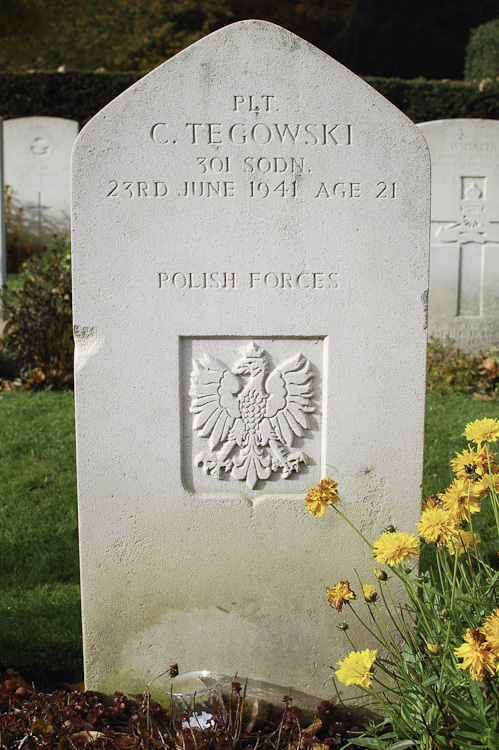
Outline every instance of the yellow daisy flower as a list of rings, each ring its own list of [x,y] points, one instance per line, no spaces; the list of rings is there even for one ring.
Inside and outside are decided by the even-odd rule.
[[[359,652],[353,651],[343,660],[338,662],[339,669],[335,673],[338,680],[347,686],[358,685],[364,688],[370,687],[373,677],[372,668],[377,655],[377,650],[366,649]]]
[[[374,603],[377,598],[377,592],[375,586],[370,584],[363,584],[363,590],[364,598],[367,603]]]
[[[492,652],[489,645],[485,641],[485,637],[481,628],[471,629],[468,628],[463,638],[466,643],[455,649],[455,653],[456,657],[463,659],[463,663],[457,665],[457,669],[470,669],[470,676],[472,680],[483,680],[486,672],[493,674],[497,665],[497,658]]]
[[[480,447],[483,442],[495,442],[499,437],[499,420],[490,418],[485,418],[480,420],[476,420],[467,424],[463,435],[471,442],[475,442]]]
[[[485,447],[475,449],[470,446],[461,453],[456,453],[456,457],[450,461],[451,467],[456,476],[460,478],[470,478],[469,466],[473,468],[472,474],[478,478],[488,473],[488,464],[487,453]],[[495,458],[496,454],[490,453],[490,459]]]
[[[343,604],[348,602],[348,601],[356,599],[355,593],[350,589],[348,581],[339,581],[332,589],[326,588],[326,592],[330,606],[334,606],[338,612],[342,611]]]
[[[493,614],[485,618],[484,624],[481,629],[485,635],[486,641],[492,653],[499,659],[499,609],[496,609]]]
[[[480,512],[481,506],[478,501],[476,491],[473,484],[471,486],[467,479],[456,478],[446,490],[445,493],[439,495],[442,501],[442,506],[444,510],[448,511],[456,516],[458,520],[464,520],[469,521],[471,514]]]
[[[492,482],[489,474],[485,474],[484,476],[480,478],[477,482],[473,484],[473,491],[480,497],[484,497],[490,494],[492,486],[495,493],[499,495],[499,474],[492,474]]]
[[[472,549],[476,544],[481,543],[481,540],[476,537],[478,536],[470,531],[459,530],[456,536],[447,541],[447,548],[450,554],[454,555],[456,551],[459,555],[464,554],[466,550]]]
[[[397,565],[403,561],[409,562],[412,555],[417,555],[419,552],[419,542],[414,535],[403,531],[397,531],[393,532],[384,532],[374,544],[373,551],[377,562],[391,566]]]
[[[434,507],[423,511],[421,515],[421,520],[416,526],[421,537],[428,543],[437,543],[445,542],[457,534],[460,525],[456,516],[448,511],[438,507]]]
[[[336,504],[340,499],[337,492],[338,483],[327,477],[321,481],[318,485],[310,490],[305,500],[306,510],[314,516],[319,517],[323,515],[327,506]]]
[[[426,510],[431,509],[435,507],[440,507],[440,501],[437,495],[432,495],[428,494],[422,501],[422,509],[421,507],[422,512]]]

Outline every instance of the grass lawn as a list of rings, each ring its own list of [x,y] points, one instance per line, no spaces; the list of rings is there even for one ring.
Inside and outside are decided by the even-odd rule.
[[[0,664],[20,669],[27,675],[38,677],[40,670],[77,676],[81,669],[81,622],[80,615],[73,400],[73,392],[61,393],[47,391],[36,393],[0,393],[0,429],[1,441],[0,464]]]
[[[79,591],[73,392],[0,393],[0,429],[1,441],[0,464],[0,664],[16,668],[39,684],[45,675],[62,675],[69,680],[81,677],[81,629]],[[424,495],[443,491],[453,478],[448,461],[466,445],[461,435],[467,422],[484,417],[499,417],[499,404],[474,401],[467,395],[428,396],[425,441]],[[423,557],[422,566],[431,562]]]

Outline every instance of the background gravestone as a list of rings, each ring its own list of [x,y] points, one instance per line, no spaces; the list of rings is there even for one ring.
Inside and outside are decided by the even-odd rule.
[[[3,121],[4,137],[4,184],[8,187],[11,198],[10,213],[10,224],[19,223],[19,238],[21,242],[29,240],[37,247],[52,240],[54,235],[70,234],[70,169],[71,151],[78,132],[78,125],[76,121],[53,117],[25,117]]]
[[[420,510],[424,407],[429,210],[429,159],[424,139],[412,123],[374,90],[335,61],[290,32],[263,21],[246,21],[221,29],[172,58],[113,101],[84,128],[75,145],[73,161],[73,249],[78,478],[86,685],[103,691],[138,690],[175,661],[182,671],[201,668],[240,674],[321,695],[331,695],[330,666],[346,654],[324,588],[359,573],[365,582],[373,580],[373,558],[331,508],[321,520],[306,514],[304,496],[327,474],[337,480],[345,510],[373,541],[388,522],[412,532]]]
[[[456,119],[422,123],[418,126],[426,139],[430,149],[432,168],[431,242],[429,308],[429,334],[445,341],[448,337],[464,351],[474,354],[499,346],[499,121],[472,119]]]

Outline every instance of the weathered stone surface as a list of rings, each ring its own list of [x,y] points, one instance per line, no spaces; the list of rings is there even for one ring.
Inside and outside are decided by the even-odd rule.
[[[332,695],[330,666],[345,655],[346,644],[335,626],[339,618],[326,602],[325,587],[356,575],[372,581],[373,558],[331,508],[321,520],[307,514],[303,500],[309,488],[328,474],[338,481],[344,509],[372,540],[388,522],[413,532],[420,505],[423,434],[429,222],[429,159],[424,139],[411,122],[369,86],[331,58],[289,32],[263,21],[246,21],[219,30],[165,63],[107,106],[84,128],[75,145],[73,165],[73,257],[75,313],[77,433],[83,611],[87,686],[106,691],[139,689],[175,661],[182,671],[204,668],[240,674],[319,695]]]
[[[10,223],[19,225],[19,241],[30,240],[35,246],[47,243],[56,235],[68,235],[70,231],[70,164],[72,148],[78,132],[78,122],[56,117],[38,117],[13,118],[4,121],[4,180],[11,196],[10,213]]]
[[[429,308],[429,334],[445,341],[449,338],[464,351],[474,354],[499,345],[499,121],[480,119],[456,119],[423,123],[419,125],[430,149],[432,168],[431,246]]]

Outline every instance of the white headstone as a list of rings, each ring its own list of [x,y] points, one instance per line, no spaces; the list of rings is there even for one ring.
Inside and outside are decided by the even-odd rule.
[[[11,119],[3,121],[4,135],[4,183],[11,195],[10,222],[19,222],[19,238],[21,242],[29,241],[36,246],[50,242],[55,235],[68,235],[70,231],[70,164],[72,147],[78,132],[78,125],[76,121],[61,118],[37,116]]]
[[[474,354],[499,346],[499,121],[472,119],[455,119],[421,123],[419,127],[429,145],[432,165],[431,240],[429,308],[429,334],[443,341],[450,339],[464,351]]]
[[[338,483],[345,510],[373,540],[388,522],[412,531],[419,513],[423,439],[429,215],[429,158],[423,137],[408,119],[368,85],[328,56],[283,28],[261,21],[245,21],[220,29],[166,62],[108,105],[83,129],[75,145],[73,164],[73,253],[75,316],[77,432],[83,615],[87,686],[107,692],[138,689],[176,661],[182,670],[209,669],[230,675],[236,673],[321,695],[332,695],[330,666],[345,655],[345,648],[324,589],[359,572],[365,581],[373,581],[373,558],[331,508],[321,520],[306,514],[304,496],[323,477],[332,476]]]

